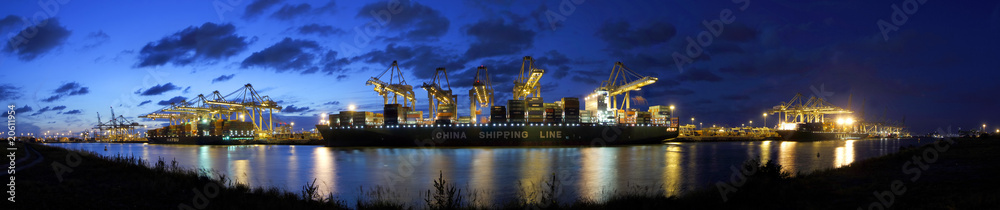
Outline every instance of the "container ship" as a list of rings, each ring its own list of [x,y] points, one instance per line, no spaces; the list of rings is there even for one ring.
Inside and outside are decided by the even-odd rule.
[[[665,140],[678,137],[677,118],[671,117],[671,110],[665,106],[651,106],[646,112],[629,107],[629,92],[654,83],[657,78],[641,76],[625,67],[621,62],[614,63],[611,78],[585,98],[586,109],[581,109],[580,98],[568,97],[546,104],[540,96],[541,87],[539,83],[545,70],[534,68],[534,59],[527,55],[523,60],[520,73],[514,82],[513,99],[505,101],[506,105],[494,105],[492,83],[485,65],[478,68],[469,93],[470,109],[469,116],[457,116],[457,96],[453,94],[444,68],[438,68],[432,81],[420,86],[428,92],[428,113],[414,110],[416,102],[411,86],[405,83],[395,61],[381,74],[368,80],[367,85],[375,86],[374,90],[383,97],[385,104],[382,113],[350,110],[328,115],[316,128],[322,135],[328,147],[366,147],[370,146],[389,147],[452,146],[595,146],[614,145],[659,144]],[[488,116],[478,117],[482,112],[479,108],[488,109]],[[619,95],[625,95],[620,104],[616,103]],[[399,97],[403,98],[403,104],[396,103]],[[388,82],[381,76],[389,76]]]
[[[833,140],[860,140],[868,137],[869,135],[865,133],[843,132],[838,132],[825,129],[823,123],[795,123],[795,129],[789,130],[778,130],[776,131],[782,140],[789,141],[810,141]]]
[[[172,125],[147,131],[147,137],[149,143],[158,144],[183,144],[206,145],[227,145],[248,144],[259,143],[255,140],[256,130],[253,123],[247,122],[219,119],[217,120],[199,120]]]

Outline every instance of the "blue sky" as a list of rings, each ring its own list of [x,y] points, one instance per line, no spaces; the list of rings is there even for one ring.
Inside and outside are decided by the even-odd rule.
[[[249,83],[287,108],[280,119],[310,130],[320,113],[340,111],[353,104],[364,110],[381,110],[381,98],[363,82],[398,60],[410,86],[428,82],[436,67],[447,67],[452,88],[459,94],[460,110],[467,110],[467,92],[477,66],[485,65],[492,74],[498,100],[507,100],[522,56],[534,56],[537,65],[548,72],[542,80],[544,98],[550,102],[562,97],[582,97],[606,79],[615,61],[621,61],[638,73],[658,77],[661,81],[634,94],[647,99],[647,105],[675,104],[682,119],[696,118],[698,123],[738,125],[751,120],[761,122],[761,112],[797,94],[822,96],[845,108],[851,95],[854,110],[864,106],[866,118],[902,121],[916,133],[959,127],[1000,126],[998,93],[1000,73],[1000,3],[981,1],[957,3],[933,1],[913,5],[904,1],[800,1],[780,0],[718,1],[641,1],[622,3],[599,1],[353,1],[223,0],[215,1],[71,1],[42,7],[35,1],[6,2],[0,10],[0,33],[5,41],[0,46],[0,102],[17,105],[20,131],[80,131],[95,126],[97,111],[107,120],[112,106],[116,113],[156,128],[161,123],[134,118],[161,108],[172,99],[190,98],[217,90],[226,95]],[[677,65],[674,54],[688,55],[689,41],[712,32],[703,25],[717,20],[727,11],[732,15],[719,33],[688,63]],[[899,29],[883,34],[879,20]],[[419,97],[417,109],[426,109],[427,98]],[[907,19],[898,15],[893,23],[894,4]]]

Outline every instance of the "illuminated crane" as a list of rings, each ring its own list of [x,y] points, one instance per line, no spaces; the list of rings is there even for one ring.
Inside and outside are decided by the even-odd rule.
[[[404,99],[404,107],[414,107],[416,103],[416,98],[411,85],[407,85],[403,77],[403,75],[398,66],[397,61],[393,61],[390,67],[376,77],[371,77],[366,83],[366,85],[373,85],[376,92],[384,98],[384,104],[389,104],[388,99],[389,94],[393,94],[393,104],[397,104],[397,98],[401,95]],[[388,72],[389,74],[389,80],[387,83],[379,79]],[[407,105],[407,101],[410,101],[409,105]]]
[[[654,77],[647,76],[643,76],[629,69],[621,62],[616,62],[613,68],[608,80],[602,82],[602,85],[595,90],[592,96],[602,96],[610,98],[612,104],[611,109],[619,110],[630,108],[630,91],[634,91],[641,90],[641,87],[655,83],[658,79]],[[617,104],[617,96],[622,94],[625,96],[622,100],[621,104]]]
[[[779,118],[781,121],[779,124],[779,129],[787,130],[788,129],[794,129],[794,123],[825,123],[825,115],[830,114],[849,114],[853,113],[852,111],[838,107],[820,98],[814,96],[804,101],[804,97],[801,93],[797,93],[790,101],[783,102],[777,106],[772,107],[768,112],[779,114]],[[853,117],[849,120],[853,125]]]
[[[486,107],[489,111],[489,107],[493,106],[494,101],[494,90],[486,67],[481,65],[481,66],[477,68],[476,74],[474,79],[473,88],[469,90],[470,102],[470,111],[472,120],[477,120],[477,115],[481,113],[477,109],[477,104],[482,107]]]
[[[266,132],[256,132],[260,135],[265,138],[274,133],[274,123],[273,112],[280,112],[282,108],[268,96],[262,96],[253,88],[251,84],[247,84],[242,88],[224,96],[216,95],[216,99],[204,101],[208,104],[227,106],[235,108],[235,112],[240,113],[242,119],[244,114],[248,114],[254,124],[257,131],[268,131]],[[268,117],[265,122],[264,116],[266,113]]]
[[[436,116],[441,117],[441,113],[448,113],[455,114],[455,104],[457,100],[457,96],[453,94],[450,85],[448,78],[447,71],[445,68],[437,68],[431,83],[423,83],[422,87],[428,92],[429,116],[433,118]],[[442,78],[447,89],[442,89]],[[439,110],[443,107],[447,108],[449,110]],[[443,116],[449,118],[452,116]]]
[[[523,100],[529,97],[540,97],[540,88],[539,82],[544,73],[544,69],[538,69],[533,67],[534,59],[529,56],[524,56],[520,72],[514,83],[513,94],[513,100]]]
[[[115,116],[112,106],[111,111],[112,119],[106,122],[102,122],[99,113],[97,113],[98,117],[98,124],[94,128],[99,130],[98,135],[106,135],[108,141],[130,141],[140,137],[136,129],[144,126],[130,120],[121,115]]]

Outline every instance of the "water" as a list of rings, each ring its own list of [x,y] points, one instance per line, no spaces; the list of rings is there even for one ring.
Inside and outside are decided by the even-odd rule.
[[[369,188],[379,186],[390,189],[399,194],[402,202],[423,203],[421,194],[432,188],[434,180],[441,174],[451,183],[455,183],[461,189],[473,189],[480,193],[480,203],[502,202],[516,195],[539,191],[542,185],[555,173],[563,190],[559,195],[560,199],[568,201],[580,198],[602,201],[608,197],[608,191],[639,185],[660,188],[668,195],[675,195],[693,189],[714,186],[715,182],[728,180],[733,173],[730,167],[737,167],[747,159],[775,160],[789,172],[806,172],[843,166],[853,162],[896,152],[900,147],[915,146],[932,142],[932,139],[885,139],[879,140],[800,142],[767,141],[759,142],[716,142],[610,147],[460,148],[357,148],[347,149],[316,146],[271,145],[215,146],[90,143],[58,143],[50,145],[108,155],[120,154],[137,156],[154,162],[161,158],[168,163],[174,158],[182,167],[207,169],[226,174],[240,182],[256,186],[277,186],[292,192],[300,192],[303,186],[315,179],[323,196],[330,192],[353,204],[359,194],[359,187]]]

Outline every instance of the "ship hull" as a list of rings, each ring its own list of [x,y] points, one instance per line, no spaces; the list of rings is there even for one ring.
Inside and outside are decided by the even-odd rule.
[[[254,144],[253,140],[234,140],[226,139],[221,136],[202,136],[200,137],[197,136],[193,137],[148,137],[149,143],[154,144],[173,144],[196,145],[233,145]]]
[[[866,138],[869,135],[865,134],[855,133],[833,132],[800,131],[794,130],[780,130],[776,131],[779,135],[781,140],[786,141],[811,141],[834,140],[854,140]]]
[[[413,126],[366,127],[364,128],[316,126],[330,147],[366,147],[370,146],[387,147],[455,146],[595,146],[616,145],[661,144],[664,140],[677,137],[677,131],[667,131],[668,127],[654,126],[620,126],[586,125],[572,126],[568,125],[550,126],[510,126],[483,124],[477,125]]]

